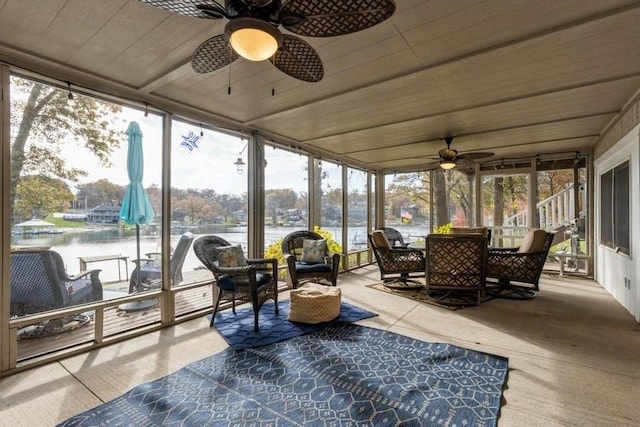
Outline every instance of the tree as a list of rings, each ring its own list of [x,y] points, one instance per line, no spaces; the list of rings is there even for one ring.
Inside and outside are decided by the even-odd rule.
[[[11,205],[15,208],[18,187],[23,177],[36,175],[76,183],[80,177],[88,175],[86,171],[68,166],[60,151],[61,141],[71,138],[98,158],[101,163],[106,166],[110,165],[110,154],[124,141],[124,135],[116,131],[116,127],[110,125],[116,112],[121,112],[121,106],[100,101],[96,99],[75,94],[73,100],[68,100],[68,92],[46,85],[15,77],[11,81],[11,121],[12,131],[15,135],[11,143]]]
[[[175,209],[183,213],[186,219],[192,224],[196,224],[203,218],[208,217],[211,213],[211,208],[203,198],[193,195],[189,195],[186,199],[181,201],[176,204]]]
[[[107,179],[102,179],[92,183],[82,184],[77,187],[78,191],[76,196],[79,206],[91,209],[104,203],[112,201],[116,201],[117,204],[120,204],[124,197],[126,187],[109,182]]]
[[[32,218],[42,218],[55,211],[63,211],[69,208],[74,198],[67,184],[61,180],[35,175],[23,177],[16,189],[16,193],[15,202],[13,210],[13,218],[15,222],[20,222]]]
[[[573,169],[564,169],[560,170],[539,171],[537,176],[538,184],[538,201],[544,200],[567,188],[569,185],[573,184],[574,177],[574,173]]]
[[[400,209],[414,204],[422,214],[428,216],[430,181],[430,172],[426,171],[425,172],[409,173],[405,173],[394,175],[392,181],[387,187],[385,193],[385,198],[388,204],[387,207],[389,212],[391,212],[395,215],[400,215]]]
[[[296,192],[292,189],[270,189],[265,191],[265,205],[266,215],[271,218],[271,224],[278,224],[278,216],[283,214],[289,209],[295,209],[298,196]]]

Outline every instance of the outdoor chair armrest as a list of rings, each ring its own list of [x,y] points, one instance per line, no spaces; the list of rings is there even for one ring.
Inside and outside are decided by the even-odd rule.
[[[408,247],[410,243],[406,243],[402,244],[395,244],[391,247],[394,249],[404,249],[408,248]]]
[[[381,254],[385,254],[387,256],[394,256],[391,254],[401,254],[407,256],[416,256],[420,258],[424,259],[424,253],[421,249],[409,248],[401,248],[395,247],[393,248],[378,248],[378,250]]]
[[[275,258],[260,258],[258,259],[247,259],[246,261],[248,265],[256,266],[256,269],[264,271],[269,270],[274,278],[278,277],[277,276],[278,260]]]
[[[98,276],[101,271],[101,269],[93,269],[95,270],[91,270],[83,272],[82,272],[76,275],[70,275],[66,277],[67,281],[75,281],[87,278],[89,275],[92,280],[94,280],[98,279]]]
[[[489,249],[489,253],[492,254],[498,254],[502,253],[509,254],[517,253],[518,249],[519,248],[495,248],[493,247]]]
[[[544,254],[546,251],[524,252],[517,252],[517,250],[506,251],[502,250],[491,249],[489,252],[489,257],[506,258],[518,258],[537,257]]]
[[[256,266],[248,265],[247,266],[235,267],[216,267],[220,275],[239,276],[249,276],[252,272],[256,270]]]
[[[284,257],[286,262],[290,268],[295,268],[295,264],[297,260],[296,256],[293,254],[284,254]]]
[[[275,258],[254,258],[252,259],[246,259],[247,264],[268,264],[277,263],[277,259]]]
[[[333,272],[338,270],[340,259],[340,254],[338,253],[329,253],[329,254],[326,258],[326,263],[331,266]]]

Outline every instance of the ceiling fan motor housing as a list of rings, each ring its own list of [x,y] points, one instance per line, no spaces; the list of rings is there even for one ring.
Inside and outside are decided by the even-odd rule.
[[[281,5],[281,0],[226,0],[225,4],[228,17],[231,19],[238,17],[252,17],[276,24],[279,23],[279,12]]]

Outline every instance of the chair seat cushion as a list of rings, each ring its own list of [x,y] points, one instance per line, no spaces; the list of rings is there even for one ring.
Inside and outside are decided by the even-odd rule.
[[[331,267],[324,263],[296,262],[296,273],[314,273],[327,272],[331,272]]]
[[[336,287],[325,286],[317,284],[308,284],[296,289],[292,290],[290,294],[291,299],[288,320],[294,322],[316,324],[330,321],[336,318],[340,315],[341,301],[341,289]]]
[[[224,276],[217,281],[217,286],[221,289],[225,291],[235,291],[235,282],[233,276]],[[256,273],[256,285],[259,287],[271,281],[272,279],[271,274],[261,273]]]

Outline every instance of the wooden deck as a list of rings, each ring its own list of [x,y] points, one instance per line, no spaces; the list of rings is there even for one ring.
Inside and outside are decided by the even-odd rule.
[[[104,345],[159,329],[169,324],[203,316],[212,310],[213,298],[213,275],[206,269],[200,268],[192,271],[185,271],[183,281],[165,296],[167,300],[174,300],[173,319],[164,319],[165,324],[162,323],[160,307],[156,304],[139,311],[131,311],[123,310],[122,304],[131,303],[131,299],[139,300],[148,299],[141,295],[128,295],[129,285],[128,280],[108,283],[103,283],[103,301],[88,304],[85,308],[77,306],[10,320],[11,341],[10,350],[16,363],[14,367],[19,370],[50,361],[60,357],[86,352],[90,348]],[[25,333],[43,322],[82,314],[90,319],[87,323],[74,329],[53,335],[30,337]],[[348,254],[349,266],[361,266],[368,263],[367,250]],[[279,291],[288,290],[284,277],[285,265],[280,267]],[[230,307],[230,303],[223,303],[218,309],[223,310]],[[152,291],[157,300],[161,291]]]
[[[147,327],[159,326],[161,321],[158,298],[150,299],[156,303],[147,309],[136,311],[125,311],[123,306],[124,302],[118,303],[119,299],[127,296],[128,282],[123,281],[104,285],[105,297],[112,305],[103,309],[102,337],[97,340],[108,342],[120,335]],[[88,323],[75,329],[57,334],[38,337],[27,337],[36,326],[32,325],[18,330],[17,351],[17,358],[18,362],[24,361],[60,351],[71,347],[94,344],[96,340],[96,324],[95,319],[96,311],[88,311],[81,314],[90,318]],[[177,318],[211,309],[213,299],[210,273],[203,270],[197,270],[185,276],[184,282],[175,289],[175,314]],[[180,287],[187,288],[181,291]]]

